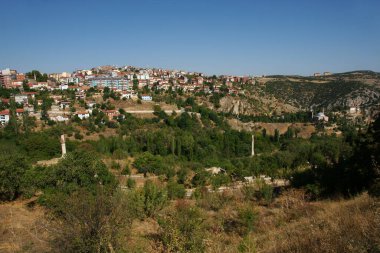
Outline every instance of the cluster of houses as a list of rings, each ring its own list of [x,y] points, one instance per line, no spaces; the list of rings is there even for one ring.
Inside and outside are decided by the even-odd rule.
[[[127,99],[147,101],[152,101],[153,97],[149,94],[142,94],[138,96],[136,89],[153,90],[176,90],[180,89],[184,92],[202,92],[208,94],[221,92],[223,86],[229,94],[237,94],[244,92],[233,83],[245,83],[254,82],[253,78],[249,77],[225,76],[215,77],[206,77],[202,73],[171,70],[143,68],[139,68],[128,66],[121,67],[109,66],[101,66],[87,70],[77,70],[71,73],[67,72],[47,74],[47,80],[42,82],[38,81],[36,77],[32,78],[28,78],[26,74],[20,73],[15,70],[9,69],[0,70],[0,87],[8,89],[18,89],[22,92],[11,97],[19,106],[22,105],[22,109],[18,109],[17,113],[21,115],[23,112],[27,112],[32,116],[39,116],[35,110],[35,103],[40,106],[43,100],[35,100],[35,96],[38,91],[47,90],[47,91],[62,90],[74,91],[76,99],[85,101],[87,105],[88,109],[75,112],[70,112],[68,109],[72,102],[59,95],[50,94],[50,98],[54,101],[53,105],[48,113],[51,120],[58,121],[68,121],[73,114],[77,115],[81,119],[89,118],[95,102],[86,100],[86,92],[93,87],[97,89],[101,93],[96,93],[93,97],[100,96],[105,88],[114,91],[122,99]],[[0,111],[0,123],[3,125],[9,121],[9,109]],[[10,98],[1,98],[0,105],[2,109],[9,108]],[[105,114],[111,118],[117,116],[117,111],[106,111]],[[33,105],[30,101],[34,101]]]
[[[195,92],[216,93],[220,92],[223,85],[227,86],[229,94],[237,94],[243,91],[232,84],[239,82],[248,83],[255,83],[254,78],[245,76],[241,77],[235,76],[206,77],[201,73],[172,70],[156,69],[139,68],[128,66],[120,67],[110,66],[103,66],[85,70],[77,70],[72,73],[65,72],[49,74],[47,82],[38,82],[33,79],[27,79],[25,74],[19,73],[15,70],[7,69],[0,71],[0,86],[7,88],[21,88],[25,79],[29,88],[35,90],[63,90],[72,89],[76,87],[95,87],[102,88],[107,87],[115,91],[121,92],[130,91],[135,87],[140,89],[144,88],[166,90],[173,89],[181,89],[185,92]],[[214,86],[207,85],[212,83]]]

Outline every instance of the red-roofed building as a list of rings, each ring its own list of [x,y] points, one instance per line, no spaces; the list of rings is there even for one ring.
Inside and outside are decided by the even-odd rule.
[[[24,112],[24,109],[22,108],[17,108],[16,110],[16,114],[17,116],[21,116]]]
[[[1,103],[5,104],[9,104],[10,103],[10,99],[4,98],[2,98],[1,101]]]
[[[114,117],[115,117],[119,115],[119,112],[116,110],[104,110],[104,112],[108,117],[111,121]]]
[[[0,112],[0,124],[3,125],[7,124],[9,121],[9,115],[10,113],[8,109],[5,110],[1,111]]]

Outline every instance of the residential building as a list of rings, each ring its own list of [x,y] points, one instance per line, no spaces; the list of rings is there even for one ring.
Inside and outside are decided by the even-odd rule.
[[[144,93],[141,97],[142,100],[145,101],[152,101],[152,97],[149,95],[145,95]]]
[[[90,116],[89,112],[85,111],[78,111],[80,112],[76,112],[75,115],[76,115],[82,120],[90,117]]]
[[[4,111],[0,111],[0,124],[3,125],[7,124],[9,121],[9,110],[2,110]]]
[[[17,94],[13,97],[15,98],[15,102],[17,103],[24,104],[28,104],[28,95],[24,94]]]
[[[94,78],[88,79],[88,83],[89,82],[91,87],[99,87],[103,88],[107,87],[114,90],[128,90],[130,89],[128,80],[126,78],[114,77],[98,77]]]

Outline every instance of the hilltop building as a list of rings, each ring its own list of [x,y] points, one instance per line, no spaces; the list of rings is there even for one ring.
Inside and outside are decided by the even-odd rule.
[[[91,87],[101,87],[103,88],[107,87],[114,90],[129,90],[130,88],[128,79],[124,78],[116,77],[97,77],[89,79],[88,78],[88,83],[89,81]]]

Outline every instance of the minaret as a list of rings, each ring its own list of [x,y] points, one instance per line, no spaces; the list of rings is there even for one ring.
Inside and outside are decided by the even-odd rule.
[[[255,154],[254,151],[254,135],[252,135],[252,141],[251,154],[252,158]]]
[[[63,158],[66,154],[66,151],[65,138],[64,134],[62,134],[60,139],[62,152],[62,156]]]

